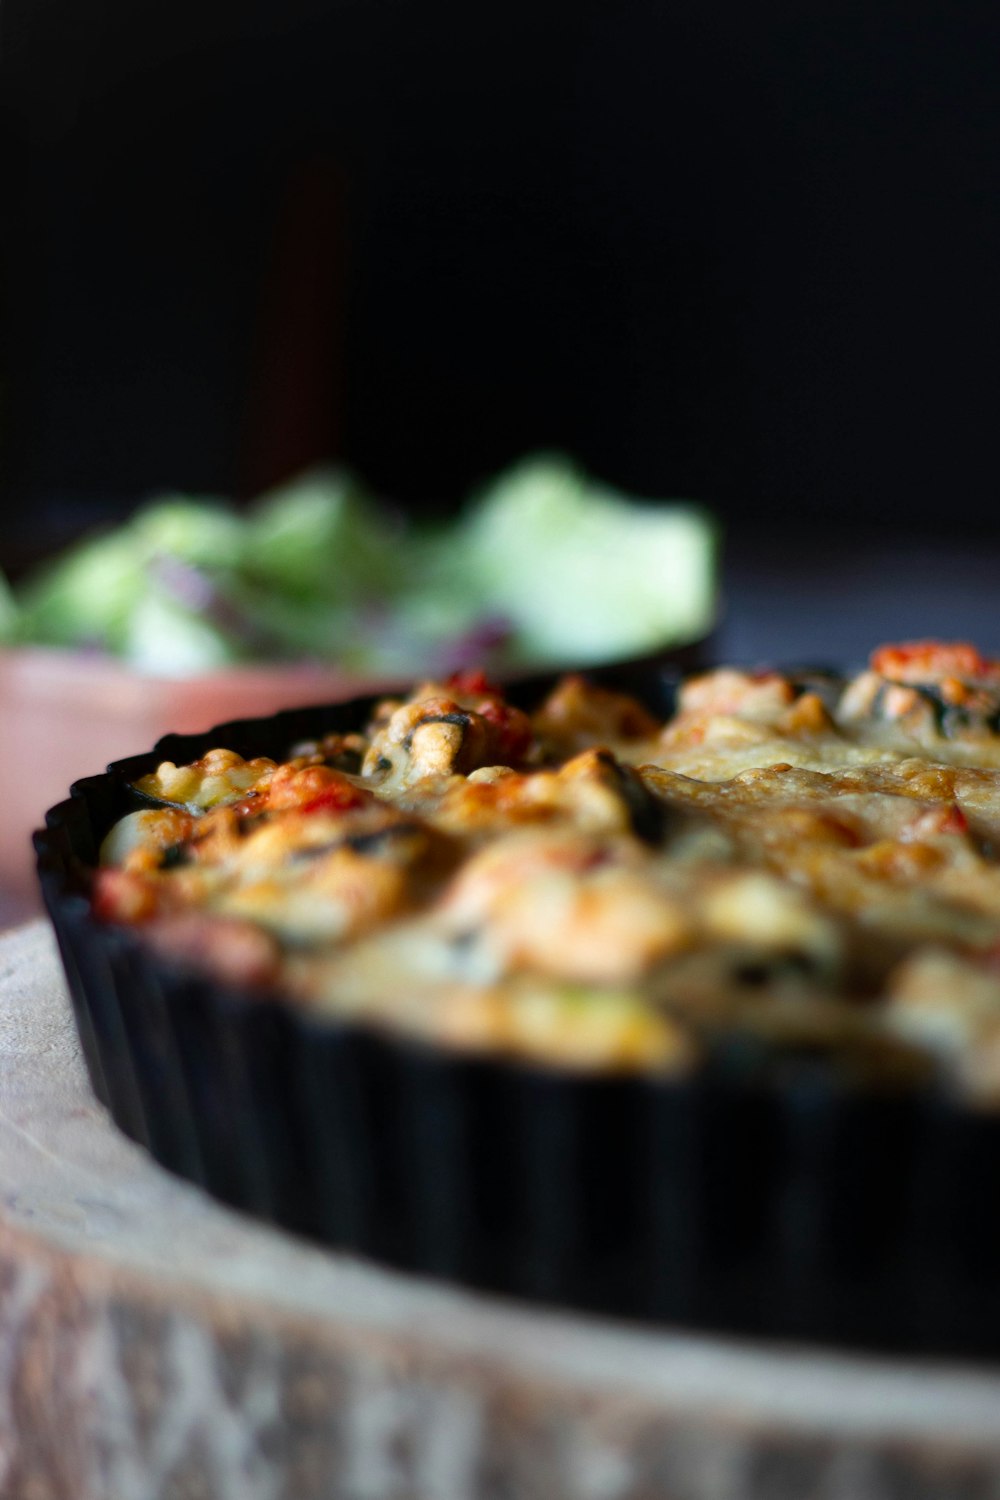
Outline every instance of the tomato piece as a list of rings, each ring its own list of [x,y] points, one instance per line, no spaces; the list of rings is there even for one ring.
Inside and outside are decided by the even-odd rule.
[[[871,655],[871,670],[891,679],[906,682],[916,682],[952,677],[971,679],[997,675],[1000,670],[1000,663],[989,661],[970,643],[923,640],[882,646]]]
[[[271,779],[266,796],[267,812],[295,811],[310,812],[322,810],[340,811],[358,807],[369,801],[369,794],[355,786],[347,776],[323,765],[300,765],[288,764],[279,767]]]
[[[445,685],[461,695],[470,695],[489,694],[496,697],[503,697],[503,688],[492,681],[482,669],[464,669],[452,673],[446,680]]]
[[[158,907],[158,894],[153,885],[139,874],[117,868],[98,869],[94,877],[92,896],[92,910],[98,920],[104,922],[141,923],[155,915]]]
[[[939,828],[940,833],[949,833],[964,834],[968,832],[968,821],[963,811],[957,804],[953,804],[947,811],[940,821]]]
[[[497,753],[504,764],[522,760],[531,745],[533,738],[532,726],[526,714],[511,705],[488,698],[477,705],[475,712],[487,722],[491,729]]]
[[[308,814],[325,811],[338,812],[354,809],[359,807],[369,800],[368,795],[360,789],[345,781],[341,783],[335,783],[328,786],[318,794],[300,805],[299,811]]]
[[[968,831],[968,822],[962,809],[956,802],[944,806],[934,807],[921,812],[901,834],[901,840],[905,842],[921,841],[943,835],[965,835]]]

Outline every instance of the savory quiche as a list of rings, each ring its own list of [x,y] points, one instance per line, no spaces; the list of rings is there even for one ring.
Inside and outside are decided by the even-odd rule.
[[[722,668],[684,682],[665,722],[636,700],[568,675],[529,713],[480,673],[464,673],[381,702],[358,730],[288,745],[286,759],[245,759],[223,744],[188,765],[165,761],[135,784],[136,806],[106,834],[92,888],[93,911],[104,922],[134,926],[157,951],[244,989],[256,987],[314,1015],[347,1018],[447,1048],[513,1057],[564,1069],[682,1076],[719,1052],[742,1048],[751,1069],[808,1056],[895,1087],[936,1076],[977,1106],[1000,1105],[1000,666],[969,646],[921,642],[881,647],[859,675]]]

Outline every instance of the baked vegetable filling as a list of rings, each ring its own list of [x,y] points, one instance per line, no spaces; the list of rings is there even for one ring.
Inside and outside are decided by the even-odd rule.
[[[659,724],[640,703],[568,676],[530,716],[476,672],[417,687],[406,699],[386,699],[360,732],[289,746],[287,760],[245,760],[222,745],[188,767],[165,763],[136,785],[145,802],[107,834],[92,889],[98,918],[137,926],[156,950],[240,986],[259,986],[320,1015],[347,1017],[444,1045],[575,1069],[683,1072],[737,1052],[751,1071],[814,1054],[848,1073],[899,1086],[935,1075],[981,1106],[1000,1106],[1000,667],[969,647],[918,643],[881,648],[856,678],[719,669],[684,684],[670,720]]]

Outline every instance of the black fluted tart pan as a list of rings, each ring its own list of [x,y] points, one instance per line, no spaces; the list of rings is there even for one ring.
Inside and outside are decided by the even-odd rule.
[[[154,750],[77,782],[35,839],[41,885],[64,965],[77,1027],[93,1088],[118,1125],[165,1167],[239,1209],[327,1245],[479,1288],[596,1312],[743,1333],[993,1357],[1000,1354],[1000,1116],[969,1109],[934,1087],[887,1093],[847,1080],[824,1062],[793,1060],[761,1079],[723,1055],[684,1079],[584,1074],[441,1050],[356,1023],[317,1018],[275,996],[237,990],[162,959],[129,929],[100,923],[91,913],[86,879],[106,830],[131,806],[129,784],[167,758],[182,764],[221,743],[245,756],[283,756],[296,740],[360,728],[373,707],[371,699],[227,724],[196,736],[166,736]],[[670,708],[676,679],[655,670],[623,683],[661,713]],[[522,697],[545,688],[540,679],[519,689]]]

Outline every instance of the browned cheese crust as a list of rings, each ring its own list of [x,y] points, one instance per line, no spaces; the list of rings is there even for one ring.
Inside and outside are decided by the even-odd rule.
[[[316,1013],[359,1020],[440,1045],[513,1056],[563,1068],[679,1073],[736,1039],[769,1060],[820,1054],[840,1070],[896,1087],[934,1075],[982,1107],[1000,1102],[1000,668],[969,647],[918,643],[882,648],[853,680],[722,668],[684,684],[674,717],[660,724],[638,702],[567,676],[530,717],[473,672],[382,702],[363,731],[290,747],[286,762],[246,761],[221,746],[190,766],[161,765],[139,788],[168,805],[128,815],[108,834],[94,881],[94,908],[100,920],[136,925],[158,950],[242,986],[260,986]]]

